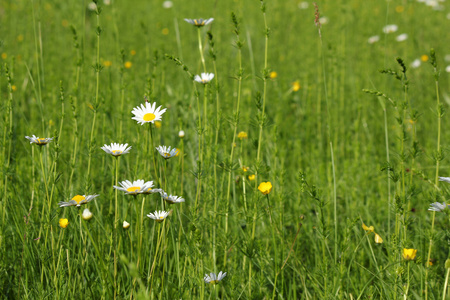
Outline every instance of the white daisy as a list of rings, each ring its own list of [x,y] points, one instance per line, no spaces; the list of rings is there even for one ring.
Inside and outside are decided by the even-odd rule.
[[[163,211],[155,211],[154,213],[150,213],[146,216],[148,217],[155,220],[156,222],[160,222],[164,221],[167,216],[169,215],[170,211],[169,212]]]
[[[37,137],[34,135],[31,136],[33,137],[25,136],[30,142],[30,144],[36,144],[40,146],[46,145],[47,144],[53,140],[53,138],[41,138]]]
[[[150,194],[159,193],[163,192],[163,189],[157,188],[153,189],[152,187],[148,187],[148,188],[142,190],[141,193],[144,194]]]
[[[90,220],[93,216],[93,215],[87,207],[86,210],[85,208],[82,214],[82,218],[85,220]]]
[[[421,60],[420,59],[416,59],[411,63],[411,67],[413,68],[417,68],[420,67],[421,63]]]
[[[138,106],[134,108],[133,107],[132,113],[136,116],[132,117],[132,118],[142,125],[149,122],[153,123],[156,121],[161,121],[161,117],[163,113],[167,110],[167,108],[161,109],[160,105],[157,109],[156,106],[156,101],[152,104],[148,103],[150,102],[145,102],[145,106],[143,103],[140,107]]]
[[[168,159],[177,155],[179,151],[177,148],[171,148],[171,146],[168,147],[168,148],[165,146],[158,146],[160,147],[156,147],[156,149],[163,158]]]
[[[162,5],[164,9],[165,8],[168,9],[172,7],[173,7],[173,2],[171,1],[164,1]]]
[[[214,78],[214,74],[212,73],[201,73],[201,75],[195,75],[194,80],[195,81],[203,84],[207,84],[208,83]]]
[[[373,44],[379,41],[380,39],[381,38],[377,35],[369,37],[368,42],[369,44]]]
[[[100,195],[96,194],[94,195],[77,195],[73,197],[70,201],[66,202],[60,202],[57,204],[61,207],[75,206],[79,207],[83,204],[85,204],[91,201],[98,196]]]
[[[111,145],[109,146],[105,144],[101,149],[105,151],[105,152],[114,156],[119,156],[125,154],[126,154],[130,151],[132,147],[131,146],[127,148],[128,144],[111,143]]]
[[[185,199],[181,197],[172,195],[169,195],[165,192],[161,192],[161,195],[164,200],[170,204],[173,204],[185,202]]]
[[[449,183],[450,183],[450,177],[439,177],[439,181],[443,181]]]
[[[396,37],[396,41],[400,42],[404,41],[408,39],[408,34],[404,33],[402,34],[401,34]]]
[[[431,206],[428,210],[430,211],[441,212],[448,208],[447,204],[444,201],[442,204],[438,202],[436,202],[429,205]]]
[[[217,276],[215,273],[210,273],[210,275],[206,274],[205,275],[204,280],[207,284],[208,283],[215,285],[216,284],[224,278],[228,274],[225,272],[224,274],[221,270]]]
[[[298,6],[301,10],[302,9],[307,9],[309,7],[309,3],[305,1],[301,2],[298,4]]]
[[[126,194],[135,195],[142,193],[147,190],[152,188],[153,186],[153,181],[143,182],[145,181],[140,179],[132,182],[128,180],[127,180],[120,182],[119,183],[120,186],[113,186],[114,188],[122,191]]]
[[[201,19],[183,19],[187,22],[195,26],[200,27],[210,24],[214,19],[215,18],[203,19],[199,18]]]
[[[320,24],[323,25],[327,24],[329,21],[328,17],[320,17],[319,20]]]
[[[387,26],[383,27],[383,32],[386,34],[392,33],[397,31],[398,30],[398,26],[394,24],[389,24],[391,25],[385,25]]]
[[[95,2],[90,2],[88,5],[88,9],[92,11],[93,11],[97,10],[97,6]]]

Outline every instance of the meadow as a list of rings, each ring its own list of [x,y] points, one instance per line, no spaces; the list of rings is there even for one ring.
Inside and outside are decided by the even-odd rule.
[[[450,193],[449,143],[450,67],[449,2],[442,0],[326,0],[322,1],[276,0],[70,1],[0,0],[0,98],[1,104],[0,299],[449,299],[450,253],[450,209],[446,203]]]

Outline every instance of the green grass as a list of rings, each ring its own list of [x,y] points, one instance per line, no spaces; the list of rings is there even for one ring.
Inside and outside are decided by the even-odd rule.
[[[447,154],[449,134],[447,113],[450,77],[446,71],[448,51],[448,2],[442,2],[443,10],[437,10],[416,1],[319,1],[318,9],[328,20],[317,33],[314,4],[300,10],[298,1],[173,1],[173,8],[163,8],[163,1],[113,1],[109,6],[100,1],[101,10],[88,10],[88,1],[0,1],[0,24],[1,176],[0,294],[2,299],[336,299],[446,299],[449,270],[444,265],[449,256],[449,211],[434,213],[427,210],[432,202],[445,202],[450,192],[449,184],[437,181],[438,176],[450,176]],[[181,196],[187,201],[169,206],[158,194],[130,196],[113,188],[119,181],[150,180],[169,194]],[[146,100],[166,108],[160,127],[133,121],[131,110]],[[127,142],[133,149],[117,160],[100,149],[101,145]],[[57,206],[77,195],[101,195],[80,208]],[[153,147],[163,145],[180,148],[180,155],[165,161]],[[206,273],[225,271],[228,275],[215,286],[203,281]],[[32,145],[23,137],[34,135],[55,138],[46,146]],[[197,30],[183,18],[215,18],[212,23]],[[173,212],[160,224],[145,215],[164,208]],[[193,81],[193,76],[205,71],[216,75],[207,86]],[[270,194],[262,195],[257,185],[269,181],[274,185]],[[413,261],[403,259],[403,248],[418,249]],[[398,24],[399,31],[385,35],[381,29],[388,24]],[[409,66],[424,54],[429,59],[416,69]],[[363,222],[382,238],[384,243],[374,243],[375,234],[362,228]],[[92,220],[83,220],[80,215],[86,207],[94,214]],[[396,42],[396,35],[408,33],[407,41]],[[368,44],[369,36],[380,35],[378,43]],[[69,226],[59,227],[60,218],[68,218]],[[247,132],[248,139],[237,138],[238,132]],[[199,35],[204,56],[204,65],[199,50]],[[121,228],[124,220],[132,225],[127,229]],[[299,91],[293,88],[296,81],[300,83]]]

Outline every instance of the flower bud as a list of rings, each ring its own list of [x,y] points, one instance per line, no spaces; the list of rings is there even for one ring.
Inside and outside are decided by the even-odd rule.
[[[89,211],[90,210],[86,208],[86,210],[85,208],[82,214],[82,218],[87,221],[88,220],[90,220],[93,216],[93,214]]]
[[[129,223],[126,221],[123,222],[123,227],[124,229],[128,229],[130,227],[130,223]]]

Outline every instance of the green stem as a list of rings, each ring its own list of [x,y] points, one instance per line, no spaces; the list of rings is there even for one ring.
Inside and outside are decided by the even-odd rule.
[[[203,53],[202,41],[201,36],[201,27],[198,27],[198,36],[199,50],[204,71],[206,74],[206,68],[205,61]]]
[[[114,225],[114,298],[115,300],[118,292],[117,281],[117,266],[118,258],[117,239],[118,229],[117,231],[118,223],[118,189],[115,189],[115,204]],[[117,187],[118,183],[118,176],[119,170],[120,156],[115,156],[115,184]]]

